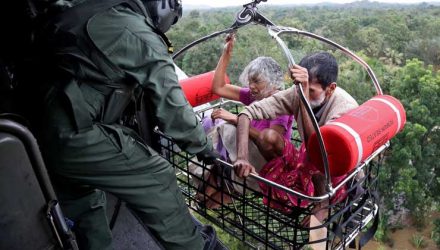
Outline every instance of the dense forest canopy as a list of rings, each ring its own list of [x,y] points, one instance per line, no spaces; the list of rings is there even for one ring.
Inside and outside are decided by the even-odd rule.
[[[417,5],[391,5],[365,1],[342,5],[286,6],[259,8],[262,14],[278,25],[292,27],[315,33],[330,39],[348,48],[360,56],[373,68],[385,93],[397,97],[404,104],[407,114],[407,123],[405,129],[392,140],[392,146],[380,173],[380,189],[382,200],[382,212],[381,228],[375,237],[386,241],[389,228],[401,226],[401,217],[404,211],[408,211],[416,226],[422,226],[432,222],[429,217],[433,210],[439,210],[440,192],[440,105],[440,6],[425,3]],[[334,53],[340,63],[340,72],[338,83],[354,96],[361,103],[371,97],[375,92],[367,73],[358,65],[341,53],[318,41],[303,37],[289,35],[284,37],[297,63],[304,55],[317,50],[326,50]],[[238,7],[207,10],[190,10],[185,12],[180,22],[167,34],[174,43],[176,51],[193,40],[231,26],[234,21],[235,15],[242,7]],[[262,26],[250,25],[239,30],[237,34],[237,39],[228,73],[233,83],[238,84],[238,77],[245,65],[257,56],[272,56],[287,69],[287,62],[276,43]],[[195,47],[176,60],[177,64],[188,74],[197,74],[213,70],[222,51],[224,35]],[[440,222],[436,221],[432,235],[433,240],[440,244]],[[290,80],[286,76],[286,84]]]

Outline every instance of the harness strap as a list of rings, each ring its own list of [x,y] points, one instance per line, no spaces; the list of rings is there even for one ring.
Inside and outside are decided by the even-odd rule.
[[[357,208],[353,211],[349,209],[344,213],[343,217],[345,217],[343,222],[340,224],[336,224],[333,230],[333,234],[343,240],[344,235],[343,230],[351,221],[355,217],[357,213],[361,211],[368,200],[368,198],[373,198],[374,201],[379,201],[377,192],[375,191],[371,192],[369,191],[364,194],[358,204]],[[377,212],[374,217],[373,223],[369,229],[365,232],[361,234],[359,241],[359,249],[361,249],[374,235],[377,230],[379,222],[379,212]],[[352,241],[349,247],[351,248],[355,248],[355,243],[356,242]],[[351,204],[357,199],[352,199],[354,200],[349,203]]]

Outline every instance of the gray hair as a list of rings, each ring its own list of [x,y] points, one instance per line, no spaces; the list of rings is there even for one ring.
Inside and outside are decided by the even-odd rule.
[[[264,81],[268,83],[267,87],[271,86],[275,89],[281,90],[284,89],[284,85],[283,78],[284,75],[279,64],[271,57],[258,57],[250,62],[244,69],[239,78],[239,80],[244,86],[248,86],[251,79],[258,79]]]

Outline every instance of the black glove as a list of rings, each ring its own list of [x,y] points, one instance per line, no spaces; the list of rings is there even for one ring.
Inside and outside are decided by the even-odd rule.
[[[220,157],[220,155],[210,147],[207,147],[202,151],[196,154],[198,161],[203,161],[206,165],[210,165],[214,164],[216,159]]]

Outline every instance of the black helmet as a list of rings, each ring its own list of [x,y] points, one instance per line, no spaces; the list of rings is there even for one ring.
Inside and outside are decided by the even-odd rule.
[[[182,7],[181,0],[142,0],[154,23],[157,29],[164,33],[167,32],[172,25],[175,24],[182,15]]]

